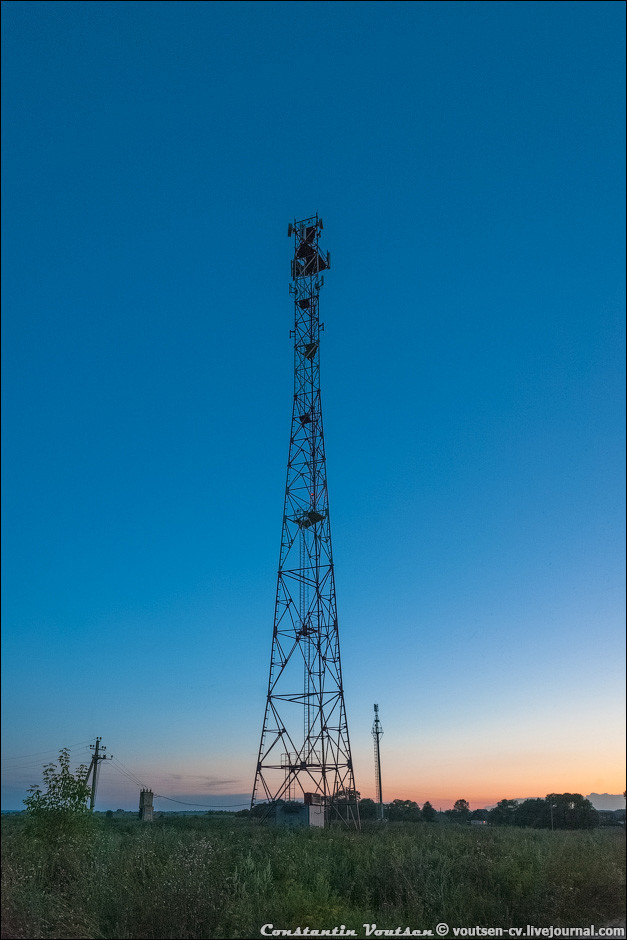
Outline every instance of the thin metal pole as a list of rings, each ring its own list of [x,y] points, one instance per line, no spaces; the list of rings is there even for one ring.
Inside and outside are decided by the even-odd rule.
[[[372,731],[374,739],[375,755],[375,775],[377,802],[377,811],[378,818],[381,822],[384,818],[383,809],[382,785],[380,751],[380,738],[383,732],[378,713],[378,705],[374,704],[374,711],[375,716]]]

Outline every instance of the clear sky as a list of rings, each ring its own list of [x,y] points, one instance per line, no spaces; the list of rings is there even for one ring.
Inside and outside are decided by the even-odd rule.
[[[345,694],[358,789],[373,797],[372,704],[380,705],[384,795],[448,806],[459,797],[476,806],[554,791],[623,793],[624,785],[624,131],[625,5],[617,2],[10,2],[2,2],[3,432],[3,808],[17,808],[44,761],[67,744],[78,761],[96,735],[137,779],[164,795],[218,805],[243,803],[251,791],[266,693],[292,397],[288,222],[320,212],[332,264],[321,296],[323,405]],[[102,771],[99,808],[138,807],[138,787],[113,760]]]

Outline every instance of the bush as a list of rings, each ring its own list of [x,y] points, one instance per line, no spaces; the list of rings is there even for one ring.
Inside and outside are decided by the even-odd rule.
[[[88,770],[85,764],[80,765],[74,774],[70,771],[70,754],[68,749],[62,749],[59,753],[58,767],[54,762],[44,766],[43,775],[44,791],[36,784],[28,789],[28,796],[24,801],[31,826],[38,834],[52,840],[66,839],[70,833],[83,831],[91,818],[86,804],[89,794],[89,788],[86,781]]]

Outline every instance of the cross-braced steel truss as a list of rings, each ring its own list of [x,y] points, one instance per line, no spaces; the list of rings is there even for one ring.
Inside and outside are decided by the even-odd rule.
[[[318,243],[323,221],[316,216],[290,225],[287,234],[295,237],[290,290],[294,297],[294,394],[268,692],[251,805],[297,799],[325,803],[328,821],[339,819],[358,827],[359,819],[342,681],[321,404],[319,349],[321,328],[318,306],[323,271],[330,266],[329,255],[322,256]]]

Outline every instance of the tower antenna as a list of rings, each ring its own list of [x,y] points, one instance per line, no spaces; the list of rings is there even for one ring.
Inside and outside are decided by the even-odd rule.
[[[294,392],[268,689],[251,805],[297,800],[324,806],[325,821],[339,820],[359,828],[359,816],[345,706],[341,667],[320,390],[320,347],[319,296],[323,281],[322,272],[330,267],[329,254],[323,255],[318,244],[323,220],[316,216],[289,224],[287,236],[294,238],[290,291],[294,299]]]
[[[383,733],[378,711],[378,704],[374,704],[374,721],[372,729],[372,733],[374,740],[375,776],[376,789],[377,819],[383,822],[384,814],[382,791],[380,748],[380,739]]]

